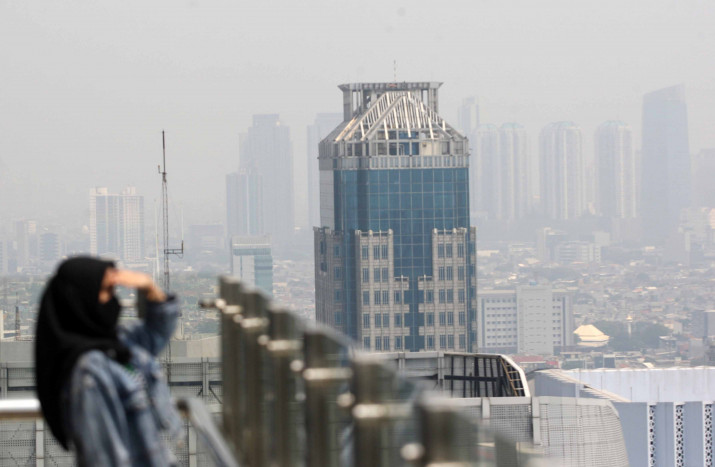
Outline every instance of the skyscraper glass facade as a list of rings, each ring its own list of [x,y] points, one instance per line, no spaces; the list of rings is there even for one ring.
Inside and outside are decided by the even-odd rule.
[[[461,345],[464,351],[472,339],[468,329],[473,317],[472,252],[473,235],[469,225],[469,189],[466,139],[436,115],[436,83],[403,83],[410,91],[380,88],[384,83],[367,83],[340,87],[353,101],[346,109],[346,119],[321,144],[320,158],[321,190],[321,226],[316,228],[316,315],[318,320],[332,325],[352,336],[370,350],[422,350],[426,348],[426,335],[433,332],[452,337],[444,340],[444,349]],[[425,319],[427,303],[434,308],[438,304],[453,318],[455,312],[470,316],[469,320],[445,320],[440,330],[427,329]],[[448,270],[450,275],[438,274],[437,257],[441,258],[439,270]],[[445,296],[442,302],[427,297]]]

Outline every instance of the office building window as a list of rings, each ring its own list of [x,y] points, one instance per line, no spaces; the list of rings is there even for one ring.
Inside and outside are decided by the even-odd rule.
[[[448,335],[448,348],[450,349],[454,349],[454,335]]]
[[[440,243],[439,245],[438,243],[438,258],[444,258],[445,253],[444,244]]]
[[[382,268],[382,282],[387,282],[389,278],[389,275],[388,268]]]
[[[402,348],[402,338],[401,336],[397,336],[396,338],[395,336],[395,341],[394,346],[395,350],[401,350]]]
[[[460,326],[464,326],[466,323],[465,316],[465,312],[459,312],[458,319],[459,324]]]
[[[446,269],[446,280],[451,281],[453,280],[453,268],[452,266],[448,266]]]
[[[452,312],[448,312],[447,315],[447,324],[451,326],[455,325],[454,324],[454,313]]]
[[[433,350],[434,348],[434,336],[427,336],[426,340],[427,342],[426,346],[428,350]]]
[[[374,276],[373,278],[375,282],[380,282],[381,280],[381,272],[380,268],[375,268],[374,271]]]
[[[389,292],[390,291],[386,290],[382,292],[382,304],[385,305],[389,305]]]
[[[442,281],[445,280],[445,267],[439,267],[438,270],[438,280]]]
[[[382,339],[378,336],[376,336],[375,339],[375,350],[377,351],[381,351],[382,349]]]
[[[385,351],[389,351],[390,349],[390,339],[388,336],[384,336],[386,337],[383,337],[383,350]]]
[[[379,313],[378,313],[374,315],[375,328],[381,328],[382,326],[382,315]]]
[[[446,347],[446,335],[440,335],[439,338],[439,344],[441,349],[447,348]]]
[[[394,303],[396,304],[400,304],[402,301],[402,292],[400,291],[395,291],[394,294]]]
[[[465,251],[463,243],[459,243],[458,246],[458,257],[463,259]]]
[[[365,283],[369,282],[369,269],[367,268],[363,268],[362,273],[362,279],[363,283]]]
[[[441,326],[445,326],[446,324],[446,313],[444,312],[440,312],[439,315],[439,325]]]
[[[465,271],[463,266],[459,266],[458,269],[458,280],[462,281],[465,279],[465,275],[464,273]]]
[[[439,292],[439,303],[442,304],[446,302],[446,296],[445,289],[440,289]]]
[[[341,279],[341,269],[339,266],[335,266],[337,267],[334,267],[334,279],[337,280]]]
[[[459,289],[458,292],[458,300],[460,304],[466,303],[465,302],[465,290],[463,289]]]
[[[383,322],[383,326],[386,328],[389,328],[389,321],[390,323],[389,314],[387,313],[383,313],[383,319],[382,317]]]
[[[342,290],[338,289],[334,290],[334,299],[335,303],[341,303],[342,301]]]
[[[465,349],[466,345],[465,340],[465,336],[464,334],[460,334],[459,337],[459,349]]]
[[[382,259],[388,259],[388,245],[382,245],[381,247]]]
[[[368,313],[364,313],[363,316],[363,328],[370,328],[370,316]]]
[[[363,340],[363,348],[367,350],[370,350],[370,337],[364,337]]]
[[[426,314],[426,321],[428,326],[433,326],[434,324],[434,313],[431,312]]]
[[[374,291],[373,300],[374,298],[374,305],[380,305],[381,303],[381,296],[380,291]]]
[[[454,301],[454,293],[453,289],[448,289],[447,292],[447,303],[453,303]]]
[[[453,256],[453,246],[451,243],[446,245],[446,257],[448,258],[452,258]]]
[[[434,302],[434,291],[432,290],[427,290],[426,293],[426,303],[428,303],[430,304]]]
[[[400,313],[398,313],[394,315],[394,326],[397,327],[401,327],[402,325],[402,314]]]
[[[369,291],[363,291],[362,294],[362,301],[365,306],[369,305],[370,299]]]
[[[380,249],[379,245],[375,245],[373,248],[373,259],[375,260],[379,260],[380,258]]]
[[[341,246],[337,245],[335,246],[334,247],[334,257],[340,257],[341,252],[340,247]]]
[[[361,259],[366,260],[370,259],[369,258],[369,247],[367,246],[362,246],[361,249]]]

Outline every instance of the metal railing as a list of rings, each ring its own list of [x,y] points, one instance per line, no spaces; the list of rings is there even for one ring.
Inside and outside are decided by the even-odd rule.
[[[210,458],[214,465],[222,467],[237,467],[238,465],[233,454],[213,421],[212,417],[201,400],[193,398],[178,398],[175,405],[182,415],[187,419],[197,435],[203,448]],[[42,420],[42,413],[38,399],[5,399],[0,401],[0,422],[10,422],[37,421]]]
[[[218,309],[221,314],[222,375],[224,388],[223,427],[227,441],[240,463],[252,466],[334,466],[353,465],[357,467],[400,466],[534,465],[538,459],[517,444],[504,438],[460,413],[460,408],[453,400],[431,394],[418,384],[403,378],[382,357],[357,350],[352,341],[328,328],[307,321],[267,300],[259,291],[245,289],[235,278],[221,277],[219,283],[219,298],[202,302],[201,307]]]

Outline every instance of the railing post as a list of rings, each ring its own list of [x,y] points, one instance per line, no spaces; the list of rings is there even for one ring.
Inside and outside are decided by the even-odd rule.
[[[304,465],[305,459],[305,447],[301,445],[299,428],[303,426],[304,416],[302,409],[302,402],[298,400],[300,380],[299,374],[295,370],[301,368],[303,364],[301,360],[302,341],[300,339],[300,323],[298,317],[289,311],[282,309],[269,309],[269,340],[266,345],[272,368],[272,387],[274,398],[272,413],[274,448],[272,458],[273,464],[287,467]]]
[[[386,366],[383,359],[373,354],[358,354],[353,359],[353,369],[352,390],[354,397],[354,405],[351,412],[355,422],[355,467],[388,467],[399,463],[399,447],[392,430],[396,421],[407,418],[412,411],[409,403],[399,402],[399,397],[396,371]]]
[[[424,466],[446,464],[452,467],[473,465],[478,460],[474,454],[476,441],[473,437],[475,427],[458,414],[454,408],[437,400],[433,401],[422,400],[418,406],[420,417],[420,424],[422,445],[424,450],[420,465]]]
[[[340,408],[337,402],[338,394],[341,387],[346,387],[352,375],[351,369],[344,366],[347,349],[338,340],[324,330],[311,329],[304,332],[305,366],[303,373],[306,391],[306,402],[305,407],[307,447],[307,466],[316,467],[341,466],[342,437],[346,433],[342,430],[348,426],[349,419],[344,409]]]
[[[240,420],[237,396],[238,385],[237,376],[237,369],[234,359],[238,351],[237,346],[234,318],[240,314],[239,302],[241,287],[239,281],[234,277],[222,276],[219,281],[220,297],[224,305],[219,309],[221,313],[221,360],[223,399],[223,427],[226,437],[233,446],[235,453],[239,451],[238,437]]]
[[[240,302],[242,311],[240,318],[237,322],[238,326],[239,341],[238,364],[239,384],[244,383],[244,391],[241,402],[245,419],[241,424],[243,428],[242,443],[242,450],[246,453],[247,465],[259,467],[267,464],[267,459],[271,434],[266,430],[265,417],[266,394],[264,390],[264,383],[266,359],[263,344],[267,339],[266,333],[268,329],[267,309],[267,300],[259,291],[242,293]]]

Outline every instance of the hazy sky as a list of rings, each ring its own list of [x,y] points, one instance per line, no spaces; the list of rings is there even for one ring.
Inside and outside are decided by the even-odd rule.
[[[688,100],[692,152],[715,144],[715,1],[548,0],[431,2],[348,1],[133,1],[117,2],[0,0],[0,225],[19,217],[87,223],[89,187],[100,185],[118,191],[126,184],[136,184],[150,208],[160,191],[161,129],[167,132],[169,182],[173,205],[183,206],[187,223],[225,221],[225,175],[238,164],[238,134],[245,131],[253,113],[279,113],[291,130],[294,147],[298,203],[301,208],[305,197],[305,128],[318,112],[341,112],[342,100],[336,85],[349,81],[393,81],[393,60],[397,60],[398,81],[442,81],[441,113],[456,126],[456,109],[462,98],[473,95],[480,97],[483,122],[518,121],[526,126],[534,150],[539,130],[549,121],[572,120],[583,126],[586,154],[592,153],[592,133],[601,121],[618,118],[631,124],[640,148],[640,107],[643,93],[684,82]],[[304,221],[305,213],[297,212],[297,221]]]

